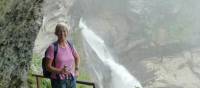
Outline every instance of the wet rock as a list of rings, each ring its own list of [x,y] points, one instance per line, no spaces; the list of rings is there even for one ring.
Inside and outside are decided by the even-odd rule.
[[[0,21],[0,73],[0,88],[23,88],[27,87],[26,83],[27,77],[27,70],[29,69],[32,56],[32,50],[36,36],[40,28],[42,20],[41,7],[42,0],[1,0],[0,3],[0,16],[1,14]]]

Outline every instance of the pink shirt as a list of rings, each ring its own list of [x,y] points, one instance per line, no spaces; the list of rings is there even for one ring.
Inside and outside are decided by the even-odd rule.
[[[58,44],[58,50],[55,62],[56,63],[55,67],[58,68],[64,68],[64,65],[67,65],[67,69],[70,71],[73,76],[75,75],[75,71],[74,67],[75,63],[74,57],[72,53],[76,53],[74,51],[75,49],[72,50],[68,44],[67,43],[67,47],[64,48],[59,46]],[[48,47],[47,56],[48,58],[53,60],[54,58],[54,45],[52,44]],[[51,76],[51,78],[55,79],[57,78],[55,73],[52,73]],[[65,79],[65,75],[63,74],[59,74],[60,78],[61,79]]]

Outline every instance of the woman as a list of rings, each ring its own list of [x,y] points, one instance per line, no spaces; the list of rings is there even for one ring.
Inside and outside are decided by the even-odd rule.
[[[58,23],[60,24],[57,24],[55,30],[55,34],[57,37],[58,38],[56,42],[57,44],[57,54],[54,58],[54,44],[51,44],[48,48],[47,54],[46,67],[48,71],[52,72],[51,77],[51,82],[52,88],[76,88],[76,77],[78,77],[79,73],[79,71],[78,71],[80,59],[78,54],[74,48],[67,42],[68,29],[66,25],[67,24],[62,23]],[[53,61],[55,58],[55,65],[53,65]]]

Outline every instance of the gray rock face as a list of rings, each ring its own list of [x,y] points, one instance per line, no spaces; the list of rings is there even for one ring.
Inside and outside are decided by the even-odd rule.
[[[0,3],[0,16],[1,14],[0,21],[0,88],[23,88],[27,87],[26,84],[27,74],[32,56],[32,51],[34,44],[35,39],[38,32],[40,28],[42,19],[41,8],[40,10],[41,6],[42,0],[1,0]]]

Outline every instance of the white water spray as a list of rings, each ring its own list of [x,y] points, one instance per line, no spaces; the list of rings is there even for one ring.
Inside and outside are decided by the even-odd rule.
[[[112,88],[142,88],[142,87],[139,81],[137,81],[137,79],[129,73],[127,69],[123,66],[118,63],[115,62],[113,58],[108,49],[104,43],[104,41],[88,28],[86,24],[81,20],[80,19],[79,27],[82,28],[82,33],[85,38],[85,39],[88,43],[90,46],[94,51],[102,62],[109,66],[110,70],[111,68],[111,73],[112,79],[111,77],[112,82],[110,83]]]

